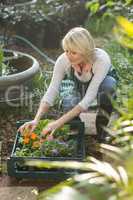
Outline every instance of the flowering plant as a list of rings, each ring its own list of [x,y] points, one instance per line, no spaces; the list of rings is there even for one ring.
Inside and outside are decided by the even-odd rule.
[[[36,129],[31,133],[27,130],[21,135],[19,137],[18,142],[15,153],[15,156],[26,157],[24,156],[37,157],[41,157],[56,156],[60,157],[61,156],[69,156],[69,157],[73,156],[76,152],[76,143],[74,139],[71,139],[69,134],[70,132],[70,125],[65,125],[61,128],[55,131],[52,135],[47,132],[49,131],[43,131],[43,138],[41,134],[42,131],[47,125],[51,120],[46,119],[44,120],[40,120],[40,121]]]

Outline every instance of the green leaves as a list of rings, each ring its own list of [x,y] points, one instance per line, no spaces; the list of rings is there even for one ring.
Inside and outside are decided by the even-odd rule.
[[[102,1],[96,0],[92,0],[87,2],[85,7],[87,8],[85,9],[89,9],[90,13],[89,15],[90,17],[92,16],[96,16],[98,14],[101,16],[99,17],[106,16],[110,16],[111,18],[115,17],[119,15],[122,15],[127,17],[131,19],[132,19],[132,0],[108,0]]]
[[[114,6],[115,4],[116,3],[112,0],[107,0],[106,3],[107,6],[110,7]]]
[[[6,69],[7,71],[8,63],[7,66],[4,62],[4,54],[3,49],[4,48],[0,47],[0,76],[7,74],[6,73]]]
[[[85,7],[87,8],[85,9],[90,9],[91,13],[93,14],[97,13],[98,9],[99,11],[100,5],[100,4],[98,0],[93,0],[91,1],[86,3]]]
[[[49,135],[48,132],[42,136],[42,130],[45,129],[45,128],[49,122],[54,121],[52,120],[46,119],[44,120],[40,120],[40,121],[34,132],[30,133],[27,129],[22,135],[19,136],[17,147],[15,152],[15,156],[22,157],[26,156],[29,157],[68,157],[77,156],[77,139],[75,142],[75,139],[69,137],[70,129],[70,125],[67,124],[65,125],[61,128],[56,130],[53,134],[54,135]]]
[[[92,199],[100,200],[107,199],[105,200],[115,199],[117,200],[117,198],[120,194],[122,190],[124,190],[124,194],[127,193],[126,188],[127,190],[128,182],[128,177],[127,173],[122,165],[119,164],[115,166],[107,162],[100,161],[92,157],[90,157],[88,163],[87,161],[82,163],[81,162],[69,161],[57,162],[59,161],[45,161],[45,162],[37,160],[35,161],[29,161],[25,164],[31,166],[36,166],[43,169],[44,168],[58,168],[58,169],[62,168],[83,170],[84,171],[83,175],[82,173],[75,176],[67,181],[61,183],[49,190],[42,192],[39,196],[38,200],[47,200],[47,199],[51,200],[56,199],[54,200],[63,199],[74,200],[75,198],[76,197],[80,199],[85,199],[94,200]],[[112,150],[113,152],[113,148],[112,146]]]
[[[127,5],[130,5],[133,1],[133,0],[125,0]]]
[[[0,49],[0,66],[1,66],[4,60],[4,54],[1,46]]]
[[[83,194],[82,194],[77,190],[73,188],[67,186],[63,187],[61,191],[54,196],[55,197],[51,199],[56,200],[64,199],[65,196],[65,200],[70,200],[74,199],[79,200],[88,200],[87,196]]]
[[[38,200],[53,200],[54,196],[59,193],[62,189],[64,187],[69,187],[73,186],[74,182],[72,178],[66,180],[65,181],[60,183],[57,185],[47,190],[40,193],[38,197]],[[67,194],[65,196],[67,199]],[[70,195],[69,196],[70,198]]]

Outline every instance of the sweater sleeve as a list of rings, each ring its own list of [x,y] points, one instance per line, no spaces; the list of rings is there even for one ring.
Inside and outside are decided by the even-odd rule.
[[[80,100],[79,104],[84,110],[87,110],[90,105],[91,105],[92,101],[96,98],[98,91],[100,85],[106,76],[108,72],[111,65],[110,59],[108,59],[107,62],[103,61],[104,60],[98,61],[95,63],[94,75],[88,87],[85,95],[81,101]]]
[[[50,84],[47,90],[42,99],[42,101],[48,102],[47,103],[51,106],[53,105],[55,98],[59,92],[59,87],[61,82],[64,77],[65,73],[65,70],[67,66],[67,62],[65,62],[66,58],[64,54],[63,54],[59,56],[55,64],[52,77]]]

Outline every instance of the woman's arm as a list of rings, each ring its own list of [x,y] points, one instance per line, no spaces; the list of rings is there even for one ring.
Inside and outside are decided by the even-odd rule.
[[[76,106],[61,117],[57,120],[57,123],[61,126],[65,124],[65,123],[69,121],[75,117],[79,116],[80,113],[84,111],[82,107],[78,105],[76,105]]]
[[[46,131],[46,129],[51,132],[63,126],[64,124],[80,114],[80,113],[84,111],[83,108],[82,108],[78,105],[76,105],[76,106],[61,117],[58,119],[48,124],[48,125],[45,129]]]
[[[42,116],[43,114],[47,112],[50,106],[49,105],[47,102],[41,101],[40,104],[39,108],[36,115],[34,119],[34,121],[38,122]]]
[[[31,133],[33,132],[36,127],[39,121],[43,114],[47,112],[49,108],[49,104],[45,102],[41,101],[39,108],[35,117],[34,120],[30,121],[29,121],[25,123],[21,126],[19,127],[18,132],[19,130],[22,134],[25,130],[27,130]]]
[[[80,101],[78,105],[79,105],[85,110],[89,109],[88,108],[94,100],[96,98],[98,91],[100,85],[106,76],[109,70],[111,64],[108,62],[107,64],[105,61],[105,63],[101,61],[100,63],[100,61],[95,63],[96,71],[95,69],[94,75],[88,87],[85,95],[81,101]]]
[[[61,54],[63,55],[59,56],[55,64],[53,74],[52,79],[50,83],[49,87],[46,92],[41,101],[39,108],[35,117],[34,120],[33,120],[22,125],[19,129],[19,131],[22,133],[25,129],[29,128],[31,132],[34,130],[43,114],[47,112],[50,106],[52,106],[55,98],[58,92],[59,92],[59,88],[61,81],[63,78],[65,74],[65,71],[67,67],[70,63],[69,63],[67,58],[66,58],[65,54]]]
[[[65,70],[68,64],[68,60],[66,58],[65,54],[61,54],[58,58],[55,64],[52,77],[50,84],[45,94],[42,99],[38,110],[36,115],[34,119],[35,121],[39,121],[43,114],[47,112],[50,106],[52,106],[55,98],[58,92],[59,92],[59,88],[61,81],[63,78],[65,74]]]
[[[53,106],[55,97],[56,97],[59,92],[59,90],[60,84],[64,77],[66,72],[67,67],[71,64],[69,63],[67,58],[64,53],[60,55],[57,60],[54,67],[52,78],[49,86],[45,94],[42,99],[42,101],[46,102],[51,106]]]

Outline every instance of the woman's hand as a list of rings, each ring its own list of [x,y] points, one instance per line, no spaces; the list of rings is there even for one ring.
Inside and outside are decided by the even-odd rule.
[[[49,134],[47,133],[52,133],[57,129],[61,127],[60,122],[59,124],[58,120],[56,120],[54,121],[49,123],[42,131],[42,135]]]
[[[24,133],[25,130],[28,130],[30,134],[32,132],[33,132],[36,127],[38,123],[38,121],[34,120],[27,122],[23,124],[23,125],[19,127],[18,131],[20,131],[20,133]]]

